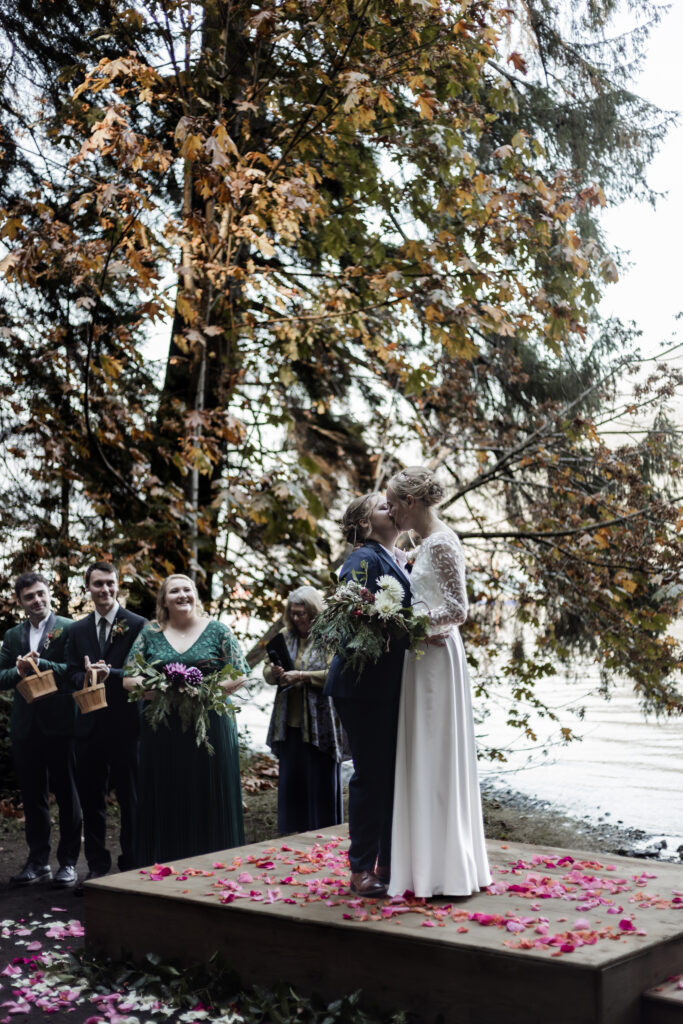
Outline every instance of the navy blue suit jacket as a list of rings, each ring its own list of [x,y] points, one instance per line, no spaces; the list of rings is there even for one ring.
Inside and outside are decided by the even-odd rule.
[[[106,721],[107,727],[135,735],[139,733],[139,702],[129,702],[127,692],[122,688],[123,670],[131,648],[138,634],[147,623],[146,619],[120,606],[117,612],[114,625],[114,635],[110,635],[104,654],[100,654],[94,611],[74,624],[69,636],[67,667],[67,675],[70,688],[74,690],[82,688],[85,674],[84,658],[87,654],[94,663],[102,658],[111,666],[110,673],[105,683],[107,703],[107,708],[94,711],[84,715],[79,712],[76,721],[76,736],[86,736],[92,731],[96,722]]]
[[[348,698],[377,701],[397,700],[400,693],[402,670],[407,641],[392,640],[389,651],[381,656],[375,664],[370,664],[360,675],[345,668],[342,660],[337,654],[333,659],[323,693],[334,698]],[[363,570],[360,563],[367,562],[367,588],[373,592],[377,591],[377,581],[381,575],[391,575],[401,583],[404,592],[403,607],[410,606],[410,584],[408,578],[378,542],[366,541],[364,545],[354,550],[344,562],[340,575],[341,580],[351,580],[354,569],[362,579]]]

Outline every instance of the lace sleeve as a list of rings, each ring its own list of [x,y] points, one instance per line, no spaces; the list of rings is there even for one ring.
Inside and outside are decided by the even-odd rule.
[[[466,589],[464,556],[459,538],[453,533],[438,532],[427,539],[428,548],[435,577],[441,589],[442,603],[430,610],[432,625],[438,627],[462,624],[467,619],[468,603]]]

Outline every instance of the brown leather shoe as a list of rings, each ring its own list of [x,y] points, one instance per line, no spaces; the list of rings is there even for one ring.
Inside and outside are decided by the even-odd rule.
[[[385,896],[388,888],[372,871],[351,873],[350,889],[355,895],[371,898],[379,898]]]
[[[375,869],[375,874],[378,879],[383,885],[388,886],[390,879],[390,871],[389,867],[378,866]]]

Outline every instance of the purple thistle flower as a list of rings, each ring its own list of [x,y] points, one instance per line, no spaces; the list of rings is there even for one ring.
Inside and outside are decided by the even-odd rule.
[[[186,684],[193,686],[199,686],[203,680],[203,675],[200,669],[196,667],[191,667],[187,669]]]
[[[203,679],[203,675],[199,669],[195,667],[188,667],[181,663],[172,663],[165,664],[162,669],[163,673],[172,685],[179,687],[186,686],[196,686],[200,685]]]

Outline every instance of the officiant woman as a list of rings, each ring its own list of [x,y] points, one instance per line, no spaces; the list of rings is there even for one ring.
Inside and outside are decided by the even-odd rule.
[[[310,632],[313,621],[323,608],[322,596],[312,586],[301,586],[288,595],[284,613],[285,628],[279,636],[284,643],[284,658],[274,654],[277,661],[291,660],[291,667],[268,663],[264,670],[265,681],[278,687],[266,742],[279,759],[278,831],[283,834],[307,831],[343,823],[341,763],[344,758],[344,734],[331,700],[322,693],[329,667],[329,659],[311,643]]]

